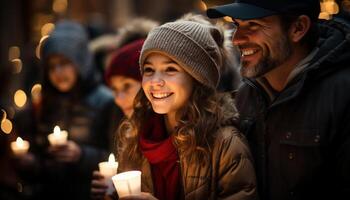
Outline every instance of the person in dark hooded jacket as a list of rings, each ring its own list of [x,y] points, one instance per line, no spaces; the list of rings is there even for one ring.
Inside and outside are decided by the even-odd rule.
[[[61,21],[56,24],[54,31],[41,45],[41,57],[43,66],[42,99],[38,105],[33,106],[30,119],[36,120],[31,122],[28,117],[24,120],[17,119],[29,125],[25,127],[18,122],[17,129],[18,134],[31,132],[31,145],[40,167],[37,171],[40,176],[39,182],[42,186],[41,198],[46,199],[89,199],[91,176],[93,170],[97,168],[99,162],[108,158],[108,141],[102,141],[101,138],[107,138],[108,120],[113,103],[113,96],[110,90],[99,82],[101,77],[96,76],[92,55],[88,49],[88,38],[84,28],[80,24],[70,21]],[[65,145],[53,146],[49,144],[47,137],[57,124],[63,130],[68,130],[68,140]]]
[[[341,25],[334,21],[317,21],[320,10],[320,2],[316,0],[288,0],[280,1],[266,0],[254,1],[242,0],[233,3],[212,8],[206,11],[209,17],[215,17],[228,16],[232,18],[237,28],[232,40],[241,52],[241,74],[244,78],[244,83],[236,93],[236,104],[240,114],[241,130],[246,134],[256,162],[256,170],[258,181],[258,188],[261,199],[268,200],[292,199],[296,200],[313,199],[343,199],[350,196],[350,77],[350,35],[348,27]]]

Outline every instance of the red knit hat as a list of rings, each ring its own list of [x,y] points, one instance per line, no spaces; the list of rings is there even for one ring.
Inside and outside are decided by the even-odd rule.
[[[117,50],[116,51],[111,60],[110,64],[109,64],[105,73],[105,79],[108,85],[109,83],[110,85],[110,77],[118,75],[123,76],[135,79],[135,80],[140,81],[142,80],[142,75],[141,77],[140,71],[139,62],[138,62],[140,54],[144,41],[144,39],[139,39],[141,40],[134,41],[122,47]]]

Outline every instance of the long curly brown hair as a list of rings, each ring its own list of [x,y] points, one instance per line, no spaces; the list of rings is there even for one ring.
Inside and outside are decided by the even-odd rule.
[[[177,112],[177,116],[179,121],[174,134],[174,144],[177,148],[179,153],[187,159],[191,159],[202,164],[209,162],[211,150],[215,136],[214,134],[221,125],[234,122],[238,116],[237,111],[234,105],[233,100],[229,94],[219,93],[213,88],[207,87],[194,80],[194,90],[187,103],[182,109]],[[140,161],[142,156],[138,145],[139,131],[142,127],[142,124],[147,123],[148,116],[154,112],[150,103],[144,93],[142,88],[137,95],[134,102],[134,112],[130,119],[125,119],[118,128],[119,139],[118,150],[119,159],[127,159],[133,161]]]

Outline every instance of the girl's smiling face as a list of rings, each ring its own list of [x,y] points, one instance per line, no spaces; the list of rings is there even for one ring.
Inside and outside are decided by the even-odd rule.
[[[150,102],[154,111],[159,114],[165,114],[175,116],[176,112],[185,106],[189,99],[192,93],[193,89],[193,78],[177,63],[169,57],[163,54],[159,53],[151,53],[146,59],[143,68],[143,72],[142,87],[146,96]]]

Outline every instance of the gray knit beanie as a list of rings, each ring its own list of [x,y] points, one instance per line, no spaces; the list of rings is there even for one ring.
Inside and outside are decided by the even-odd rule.
[[[201,83],[214,89],[218,84],[220,76],[220,70],[223,60],[220,48],[223,44],[223,37],[220,31],[214,25],[206,25],[191,21],[179,20],[180,21],[171,22],[155,28],[150,32],[143,46],[140,56],[140,61],[141,72],[143,75],[143,67],[145,60],[150,53],[157,52],[165,54],[182,66],[187,73],[188,73],[195,79]]]

